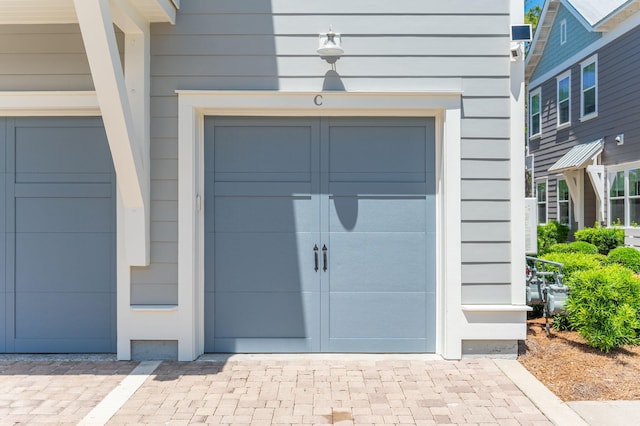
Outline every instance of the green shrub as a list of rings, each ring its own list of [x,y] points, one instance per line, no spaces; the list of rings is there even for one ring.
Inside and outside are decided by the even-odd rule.
[[[602,268],[577,271],[568,280],[570,291],[566,307],[568,318],[571,324],[587,342],[591,346],[603,351],[607,352],[613,348],[627,344],[639,344],[638,333],[640,326],[640,279],[636,278],[631,270],[620,265],[609,265]]]
[[[544,225],[538,225],[537,232],[538,254],[546,253],[549,247],[558,243],[565,243],[570,232],[570,228],[555,221],[551,221]]]
[[[607,259],[605,256],[598,254],[572,253],[547,253],[540,258],[563,264],[563,268],[564,282],[566,282],[570,276],[579,271],[596,269],[600,268],[607,263]],[[553,267],[549,267],[549,270],[558,270]]]
[[[619,247],[610,251],[607,257],[609,263],[617,263],[622,265],[632,270],[636,273],[640,273],[640,251],[632,247]]]
[[[567,314],[561,313],[562,314],[557,314],[553,316],[553,323],[552,325],[555,330],[560,331],[575,331],[572,325],[569,317]]]
[[[576,241],[582,241],[590,243],[594,245],[598,248],[598,252],[606,255],[611,250],[624,244],[624,229],[614,227],[612,228],[604,228],[597,225],[592,228],[585,228],[574,233]]]
[[[574,253],[597,254],[598,250],[595,245],[582,241],[577,241],[570,243],[562,243],[554,244],[548,248],[547,253]]]

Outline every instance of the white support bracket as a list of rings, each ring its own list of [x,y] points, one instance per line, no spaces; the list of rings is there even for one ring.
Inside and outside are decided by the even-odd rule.
[[[586,169],[588,175],[591,181],[597,200],[598,205],[597,212],[598,216],[597,218],[598,222],[602,222],[604,219],[604,211],[605,189],[605,171],[604,166],[600,165],[589,165]]]
[[[582,229],[584,226],[584,208],[583,193],[584,186],[583,169],[573,169],[562,172],[564,177],[565,177],[567,184],[570,196],[573,202],[574,210],[574,217],[578,225],[578,229]]]
[[[114,13],[125,34],[125,73],[121,63],[113,26],[114,22],[109,0],[74,0],[75,8],[113,160],[125,212],[126,258],[129,265],[144,266],[150,263],[149,193],[150,189],[149,166],[149,71],[149,39],[148,23],[138,17],[126,2],[117,0],[113,1]]]

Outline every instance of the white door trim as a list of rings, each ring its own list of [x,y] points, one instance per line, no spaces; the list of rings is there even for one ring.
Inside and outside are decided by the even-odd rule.
[[[324,92],[228,91],[178,91],[179,113],[178,168],[179,172],[178,235],[178,327],[180,331],[178,354],[179,360],[191,360],[202,354],[204,349],[204,221],[203,201],[204,191],[204,115],[223,116],[343,116],[436,117],[437,241],[437,321],[436,352],[447,358],[461,358],[462,327],[465,322],[461,307],[461,185],[460,157],[461,113],[461,91],[455,88],[440,92],[420,93],[416,92],[366,93]]]

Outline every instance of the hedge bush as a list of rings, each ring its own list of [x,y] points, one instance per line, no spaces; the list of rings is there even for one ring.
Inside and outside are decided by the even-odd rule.
[[[543,254],[547,252],[549,247],[558,243],[565,243],[570,232],[570,228],[555,221],[551,221],[544,225],[537,225],[537,235],[538,255]]]
[[[577,241],[582,241],[593,244],[598,248],[598,252],[605,255],[615,248],[624,245],[624,229],[614,227],[612,228],[605,228],[597,225],[592,228],[585,228],[575,232],[574,236]]]
[[[628,344],[639,344],[638,333],[640,329],[640,279],[635,277],[633,271],[620,265],[614,264],[598,269],[588,269],[574,272],[568,280],[570,291],[566,307],[568,318],[571,324],[587,342],[591,346],[606,352],[613,348]]]
[[[549,247],[547,253],[575,253],[594,254],[598,254],[598,249],[595,245],[582,241],[577,241],[570,243],[561,243],[555,244]]]
[[[632,270],[636,273],[640,273],[640,251],[632,247],[619,247],[610,251],[607,257],[609,263],[617,263],[622,265]]]
[[[562,267],[565,283],[569,278],[570,276],[577,272],[587,270],[591,270],[600,268],[607,263],[607,259],[605,256],[598,254],[572,253],[554,253],[547,253],[540,258],[563,264],[563,269]],[[550,266],[549,270],[557,270]]]

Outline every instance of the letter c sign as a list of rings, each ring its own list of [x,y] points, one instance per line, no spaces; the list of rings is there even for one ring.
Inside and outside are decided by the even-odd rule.
[[[314,97],[314,101],[313,101],[316,106],[322,106],[323,104],[323,99],[322,95],[317,95]]]

